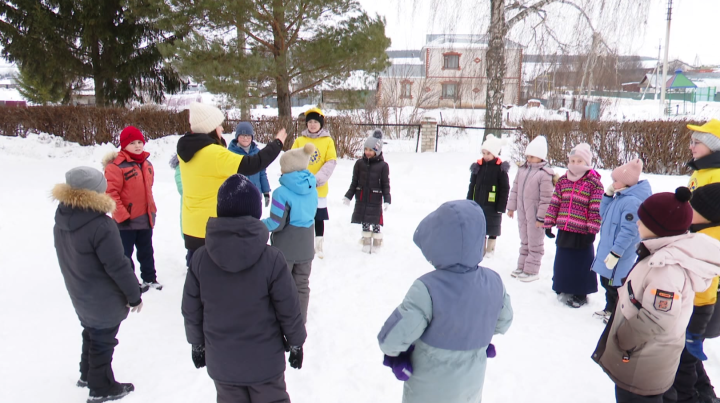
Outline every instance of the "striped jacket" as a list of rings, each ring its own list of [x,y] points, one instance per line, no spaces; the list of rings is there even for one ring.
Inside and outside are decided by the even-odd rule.
[[[545,217],[545,228],[556,226],[561,230],[583,234],[597,234],[601,227],[600,205],[604,192],[603,186],[600,180],[600,174],[591,169],[587,174],[574,183],[564,174],[557,183]]]

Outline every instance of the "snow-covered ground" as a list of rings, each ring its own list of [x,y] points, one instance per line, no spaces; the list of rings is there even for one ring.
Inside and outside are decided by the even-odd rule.
[[[340,202],[350,182],[353,161],[341,160],[330,182],[329,207],[331,219],[326,226],[326,259],[314,261],[305,360],[302,370],[286,369],[289,395],[295,403],[396,403],[401,401],[402,385],[383,364],[375,335],[416,278],[432,269],[412,242],[412,233],[421,219],[445,201],[466,197],[469,165],[480,156],[477,138],[445,138],[438,154],[413,154],[414,144],[391,141],[385,148],[385,157],[390,165],[393,203],[385,218],[385,251],[370,256],[359,251],[360,226],[350,224],[351,209]],[[100,160],[113,146],[82,147],[43,135],[25,139],[0,137],[0,239],[3,280],[0,284],[0,402],[84,402],[88,390],[76,388],[82,331],[67,294],[57,263],[52,234],[56,204],[48,196],[53,185],[64,181],[64,173],[73,166],[84,165],[100,168]],[[507,335],[494,337],[499,356],[489,361],[484,393],[484,402],[605,403],[613,400],[613,383],[590,358],[604,326],[591,313],[604,307],[604,292],[591,295],[589,305],[577,310],[559,304],[550,286],[555,245],[547,238],[540,280],[526,285],[511,278],[519,244],[516,223],[505,217],[496,255],[482,263],[500,273],[514,302],[515,320]],[[185,275],[184,250],[179,229],[179,199],[168,163],[179,137],[169,137],[149,142],[147,147],[157,171],[154,192],[159,210],[154,242],[158,275],[165,289],[145,293],[143,313],[131,315],[121,326],[113,364],[118,381],[135,383],[136,390],[122,401],[127,403],[214,402],[215,389],[205,369],[195,370],[190,358],[190,346],[186,343],[180,304]],[[706,342],[707,366],[711,378],[720,384],[720,341]],[[655,191],[670,191],[688,181],[686,177],[646,176]],[[279,167],[275,162],[268,172],[272,187],[278,187]],[[609,179],[609,172],[602,172],[605,185]]]

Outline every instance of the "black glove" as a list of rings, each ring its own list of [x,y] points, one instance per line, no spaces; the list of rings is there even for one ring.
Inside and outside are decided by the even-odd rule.
[[[205,345],[192,345],[192,359],[194,364],[198,369],[206,366],[205,357]]]
[[[267,208],[270,204],[270,195],[269,193],[265,193],[264,195],[264,199],[265,207]]]
[[[288,362],[292,368],[298,369],[302,369],[303,355],[303,350],[302,346],[290,346],[290,353]]]
[[[549,228],[548,227],[545,231],[545,235],[549,238],[552,239],[556,237],[553,233],[551,229]]]

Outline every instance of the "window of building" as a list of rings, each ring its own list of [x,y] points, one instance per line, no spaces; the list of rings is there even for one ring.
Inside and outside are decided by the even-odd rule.
[[[444,60],[443,69],[453,69],[460,70],[459,61],[460,54],[451,53],[449,54],[444,54]]]
[[[401,98],[412,98],[412,82],[406,81],[405,81],[401,83]]]
[[[458,84],[456,83],[446,83],[442,84],[442,98],[445,99],[457,99],[458,93]]]

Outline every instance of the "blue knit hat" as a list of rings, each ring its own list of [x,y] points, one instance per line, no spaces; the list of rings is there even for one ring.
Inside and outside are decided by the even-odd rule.
[[[260,192],[254,184],[246,177],[240,174],[236,174],[229,177],[220,187],[218,192],[217,217],[234,217],[251,216],[260,219],[262,215],[262,197]]]
[[[247,135],[251,136],[254,141],[254,131],[253,127],[251,123],[246,121],[240,121],[236,127],[235,132],[235,139],[236,139],[241,135]]]

